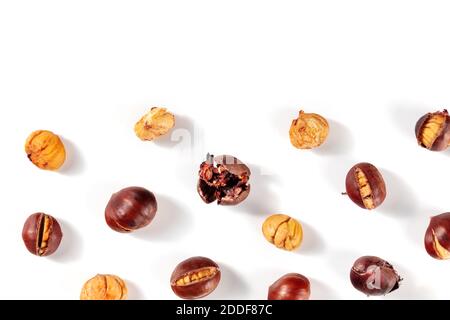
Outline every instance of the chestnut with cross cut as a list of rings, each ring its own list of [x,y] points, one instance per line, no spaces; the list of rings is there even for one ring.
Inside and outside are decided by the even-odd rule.
[[[373,165],[369,163],[358,163],[350,169],[347,175],[346,180],[346,195],[356,204],[362,208],[370,210],[374,209],[382,204],[386,197],[386,186],[383,177],[377,168]]]
[[[192,257],[178,264],[172,274],[170,282],[173,292],[182,299],[198,299],[206,296],[213,292],[217,287],[221,278],[221,272],[219,267],[215,262],[208,258],[202,257]]]
[[[22,237],[25,245],[29,252],[38,256],[47,256],[53,254],[59,247],[63,235],[59,224],[55,218],[49,215],[42,213],[36,213],[29,216],[24,225],[22,233]]]
[[[214,156],[208,154],[206,161],[201,164],[199,174],[199,178],[197,190],[202,200],[208,204],[216,201],[220,205],[236,205],[242,202],[248,197],[250,190],[249,180],[251,173],[249,168],[237,158],[229,155]]]

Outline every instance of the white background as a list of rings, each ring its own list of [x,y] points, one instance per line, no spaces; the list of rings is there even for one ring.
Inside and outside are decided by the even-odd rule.
[[[185,0],[145,1],[14,1],[0,1],[0,127],[1,145],[0,188],[2,227],[0,234],[2,249],[0,298],[51,299],[78,299],[82,284],[97,273],[116,273],[129,283],[131,299],[175,299],[168,282],[175,265],[189,256],[204,255],[217,261],[223,269],[223,280],[210,299],[266,299],[268,286],[286,272],[299,272],[311,278],[313,299],[368,299],[351,286],[348,273],[355,259],[363,255],[377,255],[391,262],[405,279],[401,288],[384,299],[450,298],[449,262],[433,260],[424,250],[423,238],[430,216],[450,210],[448,185],[450,152],[434,153],[417,147],[414,134],[415,121],[423,114],[450,105],[450,8],[447,1],[210,1]],[[197,169],[207,152],[233,154],[252,167],[252,194],[242,206],[228,208],[203,204],[196,192]],[[156,193],[160,207],[153,224],[130,236],[111,231],[104,222],[104,208],[112,193],[130,185],[144,186]],[[342,194],[347,169],[362,160],[378,165],[387,182],[388,196],[383,206],[372,212],[363,211]],[[22,243],[21,230],[27,216],[41,210],[60,220],[65,236],[57,254],[42,259],[29,254]],[[23,148],[26,137],[35,129],[50,129],[64,138],[69,159],[60,173],[40,171],[27,160]],[[330,121],[330,135],[325,145],[314,151],[299,151],[290,145],[287,130],[300,109],[324,115]],[[284,252],[273,247],[262,237],[261,225],[268,214],[287,213],[304,223],[304,245],[296,252]],[[134,136],[133,125],[152,106],[167,106],[177,117],[176,135],[157,142],[142,142]]]

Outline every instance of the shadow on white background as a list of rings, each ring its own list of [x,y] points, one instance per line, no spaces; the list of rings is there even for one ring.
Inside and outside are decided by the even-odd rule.
[[[249,292],[249,288],[245,280],[233,269],[227,264],[219,262],[221,273],[221,280],[217,289],[206,299],[223,300],[235,299],[238,297],[245,297]]]
[[[57,220],[60,225],[63,235],[63,237],[60,246],[54,254],[48,257],[51,260],[62,263],[66,263],[76,261],[80,259],[82,255],[83,247],[83,239],[80,233],[68,222],[65,219],[57,218]]]
[[[159,242],[180,241],[191,230],[193,222],[190,218],[190,212],[187,205],[178,202],[172,198],[165,195],[155,194],[158,205],[158,209],[154,219],[149,226],[136,231],[130,234],[135,238],[152,242]]]
[[[86,169],[86,164],[81,152],[74,142],[64,137],[60,137],[65,147],[66,153],[66,160],[63,166],[58,172],[64,175],[73,176],[82,174]]]

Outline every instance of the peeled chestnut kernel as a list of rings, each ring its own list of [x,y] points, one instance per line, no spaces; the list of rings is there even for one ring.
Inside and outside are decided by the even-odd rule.
[[[207,154],[207,161],[203,162],[200,167],[197,190],[202,200],[208,204],[216,201],[220,205],[237,205],[246,199],[250,192],[250,184],[248,183],[251,173],[250,169],[238,159],[236,157],[224,155],[213,157],[215,156]]]
[[[348,173],[346,179],[346,193],[353,202],[362,208],[370,210],[374,209],[382,204],[386,197],[386,186],[383,178],[381,174],[375,166],[369,163],[360,163],[352,167]]]
[[[118,232],[125,233],[131,232],[149,225],[155,216],[157,211],[157,202],[154,194],[146,189],[139,187],[128,187],[112,195],[110,200],[107,205],[105,212],[105,218],[107,223],[110,228]]]
[[[350,273],[350,279],[353,286],[358,290],[369,296],[374,296],[385,295],[399,288],[399,284],[402,280],[401,278],[391,264],[380,258],[373,256],[365,256],[358,259],[353,266]]]
[[[302,241],[303,237],[303,232],[301,224],[296,220],[286,215],[280,214],[276,214],[267,218],[263,224],[262,230],[265,237],[269,242],[273,244],[278,248],[284,249],[290,251],[291,251],[299,247]]]
[[[25,145],[25,150],[28,157],[31,162],[40,169],[49,170],[57,170],[64,164],[66,157],[65,148],[60,138],[52,132],[44,130],[39,130],[32,133],[27,139]]]
[[[295,273],[291,273],[285,275],[270,286],[268,296],[268,300],[309,300],[311,291],[310,290],[310,283],[308,279],[304,276],[300,274]]]
[[[182,262],[176,267],[172,274],[170,282],[173,292],[179,297],[183,299],[197,299],[205,297],[214,291],[220,282],[221,274],[219,266],[213,260],[203,257],[193,257]]]
[[[100,275],[100,274],[87,281],[84,285],[80,296],[80,300],[126,300],[127,298],[128,290],[126,284],[120,277],[113,275]]]
[[[138,121],[135,126],[135,133],[141,140],[146,141],[150,141],[161,136],[166,134],[174,127],[175,123],[175,119],[174,115],[168,112],[166,108],[154,107]]]
[[[415,131],[416,137],[419,145],[427,149],[434,151],[441,151],[446,149],[450,143],[450,117],[446,109],[442,111],[435,112],[433,113],[429,113],[421,117],[416,124]]]
[[[22,236],[25,245],[29,252],[38,256],[48,256],[54,253],[58,248],[61,242],[63,235],[59,224],[55,218],[49,215],[42,213],[35,213],[28,217],[23,227]]]
[[[292,122],[289,133],[290,139],[293,146],[300,149],[311,149],[319,146],[323,144],[326,139],[328,135],[329,129],[329,125],[326,119],[319,115],[314,113],[306,113],[303,111],[299,111],[299,117]]]
[[[450,213],[444,213],[439,215],[438,215],[431,218],[430,223],[426,231],[424,242],[426,250],[431,257],[442,260],[450,259]]]

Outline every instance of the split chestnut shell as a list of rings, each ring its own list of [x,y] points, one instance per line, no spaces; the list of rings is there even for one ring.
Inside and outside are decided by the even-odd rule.
[[[417,121],[415,129],[416,138],[419,145],[429,150],[434,151],[442,151],[446,149],[450,143],[450,117],[447,110],[444,109],[443,111],[438,111],[433,113],[429,113],[423,116]]]
[[[373,165],[369,163],[358,163],[349,170],[346,179],[346,193],[353,202],[362,208],[370,210],[374,209],[382,204],[386,197],[386,186],[383,177],[377,168]]]
[[[426,231],[424,242],[426,250],[431,257],[442,260],[450,259],[450,213],[444,213],[439,215],[438,215],[431,218],[430,223]]]
[[[170,281],[171,287],[174,293],[179,297],[183,299],[197,299],[205,297],[214,291],[219,284],[221,277],[221,272],[219,266],[211,259],[204,257],[192,257],[178,264],[172,274]]]

